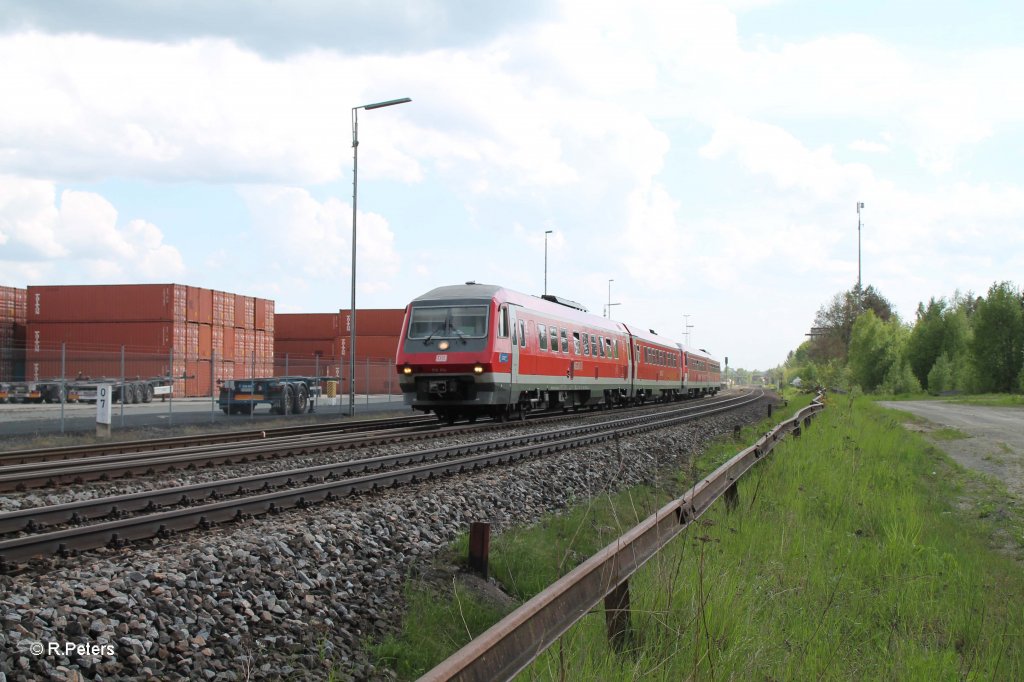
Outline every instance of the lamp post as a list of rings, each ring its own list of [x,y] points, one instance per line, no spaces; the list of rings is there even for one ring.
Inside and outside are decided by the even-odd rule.
[[[690,340],[690,330],[694,327],[688,323],[689,314],[684,314],[684,327],[685,345],[689,346]]]
[[[858,295],[860,294],[862,285],[861,276],[861,211],[864,207],[864,202],[857,202],[856,209],[857,207],[858,221],[858,281],[857,283]]]
[[[544,241],[544,294],[547,295],[547,255],[548,247],[547,249],[548,240],[547,235],[551,234],[554,230],[548,230],[543,234],[545,234]]]
[[[355,384],[356,317],[356,287],[357,203],[358,128],[358,109],[371,110],[411,102],[410,98],[397,99],[373,103],[352,108],[353,181],[351,259],[351,286],[349,368],[349,416],[354,416]]]
[[[611,302],[611,284],[615,279],[608,279],[608,302],[606,308],[606,312],[605,316],[610,319],[611,315],[611,310],[612,306],[620,304]]]

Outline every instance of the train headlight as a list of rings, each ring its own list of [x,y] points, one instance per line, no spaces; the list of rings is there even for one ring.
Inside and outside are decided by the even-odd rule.
[[[446,350],[450,347],[450,343],[446,340],[443,340],[439,342],[438,346],[439,350],[443,350],[442,351]]]
[[[481,365],[478,364],[473,367],[473,372],[478,375],[483,373],[485,368]]]
[[[407,375],[411,375],[413,371],[411,367],[407,366],[404,366],[402,370],[403,374]]]

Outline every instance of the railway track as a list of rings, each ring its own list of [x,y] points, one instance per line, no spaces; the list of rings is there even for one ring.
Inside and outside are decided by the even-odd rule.
[[[277,472],[32,509],[0,514],[0,534],[20,534],[0,541],[0,568],[8,570],[33,558],[148,539],[253,516],[276,513],[336,499],[363,491],[396,486],[588,445],[688,421],[749,405],[762,397],[764,392],[753,392],[745,395],[647,414],[605,420],[595,424],[575,426],[463,445]],[[110,520],[52,530],[58,525],[79,523],[100,518]]]
[[[505,428],[501,421],[443,426],[434,418],[413,416],[395,419],[360,421],[324,430],[294,432],[289,429],[262,437],[218,444],[183,445],[178,447],[159,447],[149,450],[133,449],[126,452],[108,453],[97,449],[96,454],[70,459],[49,459],[50,450],[17,453],[16,463],[5,464],[0,458],[0,492],[24,491],[97,481],[108,481],[167,472],[206,469],[216,466],[263,462],[284,458],[323,454],[363,447],[472,432]],[[565,420],[577,418],[577,414],[554,413],[533,414],[531,420]],[[715,404],[728,398],[720,397],[697,405]],[[161,439],[157,446],[167,445]]]
[[[438,423],[433,416],[409,415],[395,418],[341,422],[336,421],[271,428],[244,430],[128,441],[0,452],[0,467],[31,463],[92,458],[116,454],[145,452],[249,441],[322,434],[353,433],[376,429],[397,428]]]

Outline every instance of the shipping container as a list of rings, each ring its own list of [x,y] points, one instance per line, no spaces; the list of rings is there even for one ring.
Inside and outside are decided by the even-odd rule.
[[[63,322],[31,322],[27,325],[28,353],[34,352],[60,350],[62,342],[70,349],[109,352],[117,352],[123,344],[127,352],[137,352],[166,354],[173,350],[178,354],[184,354],[186,347],[186,323],[154,321],[150,322],[114,322],[103,324]]]
[[[211,397],[213,381],[213,371],[212,364],[208,361],[201,361],[186,361],[185,397]]]
[[[236,294],[235,299],[234,311],[235,327],[249,330],[254,329],[255,313],[255,303],[253,298]]]
[[[30,286],[27,291],[27,317],[29,322],[186,322],[188,286],[172,284],[155,284],[151,285],[87,285],[65,286]]]
[[[307,313],[305,314],[283,314],[275,315],[275,343],[285,340],[335,339],[342,334],[341,320],[340,313]]]
[[[277,358],[287,354],[291,355],[312,357],[318,354],[325,357],[341,358],[341,348],[340,339],[312,340],[285,340],[275,339],[274,354]]]
[[[235,327],[235,294],[217,291],[212,291],[213,313],[213,324],[228,327]]]
[[[371,336],[357,335],[356,339],[355,356],[357,361],[364,359],[375,359],[395,361],[399,340],[399,336]]]
[[[357,309],[356,318],[356,336],[396,336],[400,335],[405,312],[404,309]],[[345,334],[351,335],[350,318],[350,310],[344,310],[340,312],[342,320],[341,326]]]
[[[213,291],[208,289],[199,289],[199,309],[198,322],[209,325],[213,323]]]

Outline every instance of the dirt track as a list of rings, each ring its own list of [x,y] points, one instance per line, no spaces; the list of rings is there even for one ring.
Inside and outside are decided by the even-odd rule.
[[[971,437],[936,441],[936,445],[966,468],[992,475],[1003,481],[1011,493],[1024,500],[1024,408],[1010,407],[988,407],[933,401],[909,401],[905,402],[879,402],[883,406],[912,413],[927,420],[930,424],[907,424],[907,428],[931,433],[941,426],[957,429]]]

